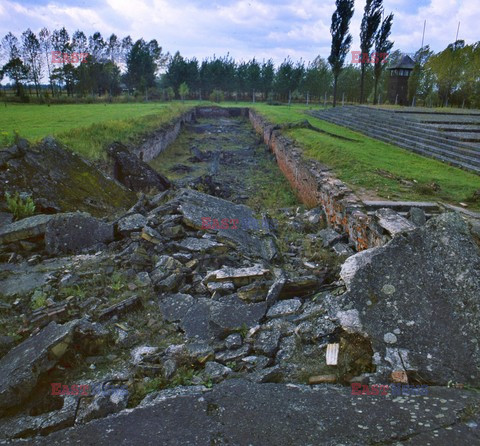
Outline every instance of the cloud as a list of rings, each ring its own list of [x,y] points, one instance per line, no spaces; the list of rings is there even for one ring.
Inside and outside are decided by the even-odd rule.
[[[288,55],[295,59],[313,60],[318,54],[326,58],[330,50],[330,20],[335,7],[334,0],[196,0],[27,0],[22,2],[15,0],[2,0],[0,7],[0,36],[12,31],[18,36],[29,27],[37,33],[44,25],[51,30],[65,26],[70,33],[81,28],[88,36],[99,30],[105,37],[115,32],[120,38],[129,35],[135,40],[141,37],[147,40],[155,38],[165,51],[172,53],[178,50],[186,57],[202,58],[230,54],[233,58],[247,60],[255,57],[259,60],[271,58],[278,64]],[[458,22],[462,21],[459,37],[472,44],[478,38],[475,34],[480,15],[478,0],[384,0],[386,14],[391,11],[395,14],[392,35],[396,48],[412,53],[420,47],[424,20],[427,20],[425,43],[438,52],[454,40]],[[365,0],[357,0],[350,30],[353,37],[352,51],[359,48],[359,31]]]

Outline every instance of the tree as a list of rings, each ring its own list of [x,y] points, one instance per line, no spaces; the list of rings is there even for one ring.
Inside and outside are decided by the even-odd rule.
[[[246,82],[248,91],[252,93],[252,102],[255,102],[255,95],[256,91],[260,89],[261,83],[260,85],[261,75],[261,68],[257,61],[254,59],[248,62],[246,72],[246,77],[247,75]]]
[[[75,52],[79,54],[84,54],[88,52],[88,47],[87,38],[85,34],[81,31],[77,30],[72,36],[71,48],[73,52]]]
[[[393,21],[393,15],[391,12],[383,21],[378,31],[375,36],[375,51],[376,55],[374,67],[374,104],[377,104],[377,93],[378,85],[382,72],[386,66],[385,59],[393,46],[394,42],[390,41],[389,38]]]
[[[165,74],[165,78],[168,85],[172,87],[175,91],[179,91],[180,85],[188,80],[188,64],[178,51],[170,59],[167,66],[167,70]]]
[[[1,45],[4,56],[4,58],[8,61],[12,59],[20,57],[19,43],[17,37],[10,32],[2,39]]]
[[[48,74],[52,95],[54,94],[53,83],[51,77],[52,72],[51,63],[51,50],[52,48],[50,31],[46,28],[43,28],[39,33],[39,41],[41,49],[45,58]]]
[[[309,64],[306,71],[302,88],[307,95],[307,99],[309,99],[311,95],[320,98],[325,93],[330,91],[332,80],[332,74],[326,61],[318,55],[314,61]]]
[[[169,61],[167,65],[167,69],[163,79],[166,85],[172,87],[174,91],[179,93],[180,87],[183,82],[194,90],[198,89],[199,79],[198,62],[195,58],[191,60],[186,59],[185,60],[177,50],[173,57],[169,57]]]
[[[268,95],[271,91],[273,87],[273,83],[275,75],[275,70],[273,62],[270,58],[268,61],[263,61],[261,69],[261,78],[260,80],[264,96],[264,100],[268,98]]]
[[[185,99],[187,97],[190,91],[188,86],[186,82],[184,82],[180,85],[179,89],[179,93],[182,100],[183,102]]]
[[[127,36],[122,39],[121,44],[121,54],[120,58],[122,62],[126,63],[127,57],[130,52],[132,48],[133,44],[132,40],[130,36]]]
[[[52,74],[52,79],[56,80],[60,83],[65,83],[67,91],[67,93],[71,91],[71,86],[67,82],[65,67],[65,58],[62,56],[70,53],[71,48],[69,35],[64,26],[62,29],[53,31],[51,40],[53,49],[61,54],[62,66],[57,68],[53,69]]]
[[[338,81],[338,91],[342,93],[348,101],[354,102],[358,102],[360,98],[359,86],[361,74],[361,68],[356,64],[350,64],[343,68],[339,76]]]
[[[6,75],[14,81],[16,89],[16,96],[22,96],[22,84],[21,82],[28,79],[29,71],[28,67],[22,62],[21,57],[18,40],[10,31],[2,40],[2,47],[8,61],[2,68],[2,77]]]
[[[12,59],[2,67],[2,75],[7,75],[10,79],[14,80],[16,89],[16,95],[20,97],[23,95],[23,91],[21,81],[27,80],[29,75],[29,70],[27,66],[23,62],[20,58],[16,57]]]
[[[106,43],[106,55],[112,63],[115,63],[119,58],[121,51],[121,43],[117,36],[113,33],[109,38]]]
[[[361,70],[360,93],[360,103],[364,103],[364,87],[365,69],[370,60],[370,52],[373,45],[377,30],[380,24],[383,8],[382,6],[383,0],[367,0],[364,10],[364,13],[361,24],[360,40],[361,56]]]
[[[433,54],[428,45],[416,51],[414,58],[415,65],[408,80],[408,95],[409,101],[412,101],[415,96],[425,101],[427,97],[431,95],[433,87],[433,81],[430,69],[426,69],[425,65],[428,60]]]
[[[237,100],[238,98],[238,93],[240,93],[242,100],[245,93],[248,89],[247,86],[248,64],[247,62],[240,62],[237,66],[236,70],[235,79],[237,94]]]
[[[305,71],[303,61],[299,61],[295,66],[289,57],[287,57],[279,67],[275,76],[275,81],[274,86],[276,92],[284,99],[288,99],[289,104],[291,101],[292,92],[299,88]]]
[[[22,35],[22,51],[25,64],[28,68],[29,79],[34,83],[37,97],[39,96],[40,81],[42,77],[42,69],[41,46],[35,34],[28,28]]]
[[[480,79],[478,75],[480,71],[480,42],[468,46],[468,54],[466,54],[466,64],[461,87],[463,98],[468,106],[478,108],[480,105]]]
[[[153,40],[147,43],[142,39],[140,39],[135,42],[127,56],[127,67],[126,80],[129,87],[144,91],[147,99],[147,89],[155,86],[155,79],[159,63],[163,60],[161,47],[159,47],[157,42]]]
[[[348,33],[350,21],[353,15],[354,9],[354,0],[336,0],[336,9],[332,16],[331,31],[332,38],[331,51],[328,61],[332,69],[334,79],[333,106],[336,107],[337,85],[338,77],[341,71],[347,54],[350,48],[352,38],[351,34]]]
[[[426,65],[432,72],[434,74],[438,89],[440,99],[445,106],[447,106],[452,92],[458,88],[460,84],[463,70],[465,66],[466,62],[464,57],[466,52],[462,51],[466,44],[461,40],[449,45],[446,49],[441,52],[430,57]]]

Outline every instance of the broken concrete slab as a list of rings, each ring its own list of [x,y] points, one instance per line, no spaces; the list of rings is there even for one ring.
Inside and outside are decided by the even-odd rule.
[[[464,220],[457,213],[447,213],[431,219],[426,225],[405,233],[402,237],[396,237],[385,246],[365,251],[349,258],[342,267],[342,276],[346,282],[348,291],[342,298],[344,308],[350,308],[358,314],[358,321],[349,324],[351,329],[361,327],[371,341],[378,375],[385,378],[400,367],[413,379],[426,383],[446,384],[450,380],[463,383],[477,384],[480,379],[480,300],[480,249],[474,241]]]
[[[47,137],[43,141],[23,150],[2,150],[0,154],[0,196],[4,196],[5,192],[15,193],[16,191],[30,195],[34,198],[37,211],[46,214],[60,212],[85,211],[96,217],[110,215],[120,209],[128,209],[135,201],[135,194],[97,169],[93,163],[85,160],[71,150],[65,148],[51,137]]]
[[[175,245],[180,248],[190,252],[227,252],[227,247],[223,244],[217,242],[213,240],[202,238],[188,237],[179,242]]]
[[[47,223],[45,231],[45,245],[46,249],[49,254],[58,255],[69,253],[78,253],[85,249],[98,244],[104,244],[113,241],[114,237],[113,225],[109,223],[104,222],[85,213],[77,213],[73,214],[61,214],[57,215]]]
[[[103,418],[109,415],[117,413],[123,410],[127,407],[129,393],[126,388],[115,388],[114,387],[104,390],[94,395],[93,400],[87,403],[85,399],[83,399],[76,414],[75,424],[82,424],[97,418]]]
[[[238,225],[238,221],[250,221],[255,218],[252,210],[246,206],[237,204],[193,190],[182,189],[177,198],[179,205],[179,211],[183,216],[184,221],[187,225],[199,230],[203,230],[216,233],[218,238],[223,242],[235,246],[241,251],[253,257],[259,257],[264,259],[270,261],[277,257],[277,249],[272,236],[261,232],[247,229]],[[227,229],[222,229],[222,224],[217,228],[206,229],[203,218],[217,219],[220,223],[223,220],[228,220]]]
[[[341,268],[340,275],[346,286],[348,290],[352,280],[358,270],[365,267],[370,264],[373,258],[379,251],[381,247],[377,247],[362,251],[353,256],[349,257],[343,264]]]
[[[232,369],[221,364],[213,361],[208,361],[205,366],[204,372],[206,376],[212,380],[212,382],[217,383],[219,382],[227,376],[232,373]]]
[[[0,441],[3,439],[11,439],[16,438],[29,437],[37,434],[42,435],[46,435],[52,432],[73,426],[75,422],[75,414],[78,401],[78,397],[69,396],[65,396],[63,400],[63,405],[61,409],[45,413],[38,416],[25,415],[8,418],[0,418]]]
[[[216,293],[220,295],[230,294],[231,293],[235,290],[235,285],[231,282],[211,282],[207,284],[207,288],[209,292],[213,294]]]
[[[40,375],[53,368],[69,347],[73,337],[73,331],[80,321],[75,320],[63,325],[52,322],[37,334],[29,338],[8,352],[0,361],[0,413],[9,409],[20,405],[29,395],[36,385]]]
[[[340,241],[345,237],[341,234],[330,228],[326,228],[321,230],[318,232],[318,237],[322,240],[324,248],[325,247],[329,247],[336,243]]]
[[[417,226],[423,226],[426,222],[427,221],[425,213],[423,209],[416,207],[412,207],[409,211],[407,216],[409,220],[410,221]]]
[[[204,298],[195,299],[189,295],[181,294],[165,295],[160,301],[160,309],[166,321],[177,321],[188,337],[208,341],[216,338],[224,338],[230,334],[245,327],[249,328],[258,324],[265,314],[266,310],[266,303],[246,304],[234,297],[226,297],[221,300],[215,300]]]
[[[109,156],[113,159],[114,163],[113,171],[116,179],[130,189],[136,192],[148,192],[155,189],[161,192],[171,187],[171,184],[169,180],[140,159],[123,144],[116,142],[108,149]]]
[[[269,383],[259,384],[237,379],[228,379],[207,392],[203,387],[171,389],[151,395],[142,407],[122,412],[114,416],[31,440],[31,445],[60,445],[95,444],[99,446],[121,443],[146,446],[158,444],[159,437],[164,444],[173,445],[241,444],[286,446],[316,444],[331,446],[340,444],[357,445],[398,443],[416,445],[431,443],[440,446],[449,446],[453,444],[477,444],[480,437],[478,429],[479,418],[467,409],[479,404],[480,398],[477,393],[453,389],[430,387],[428,396],[395,397],[389,394],[384,396],[352,396],[350,388],[328,385],[313,386]]]
[[[270,270],[262,267],[261,265],[255,265],[250,267],[238,268],[227,267],[225,266],[218,270],[213,271],[207,274],[207,275],[203,281],[205,284],[211,282],[224,282],[222,281],[232,282],[238,286],[243,286],[248,284],[257,279],[269,278],[270,274]]]
[[[135,214],[130,214],[123,217],[119,219],[119,220],[116,224],[116,229],[119,233],[123,235],[127,235],[134,231],[140,231],[143,227],[147,225],[147,219],[143,215],[138,213],[133,213]]]
[[[343,256],[348,257],[355,254],[355,253],[351,247],[344,243],[336,243],[332,248],[335,253],[340,256]]]
[[[387,208],[383,208],[376,211],[375,214],[376,220],[378,225],[383,229],[392,237],[398,234],[403,232],[408,231],[415,229],[416,225],[400,215],[391,209]]]
[[[105,320],[110,318],[114,316],[118,316],[126,313],[141,306],[142,304],[140,297],[138,295],[134,295],[119,302],[105,309],[101,310],[98,314],[98,320]]]
[[[274,304],[269,310],[267,314],[267,317],[271,318],[288,316],[296,313],[300,309],[302,302],[298,299],[290,299],[286,300],[282,300]]]
[[[262,330],[255,341],[254,346],[255,351],[257,354],[264,355],[268,357],[273,357],[278,349],[281,334],[280,330]]]
[[[0,228],[0,243],[8,243],[37,237],[45,234],[46,227],[49,222],[57,217],[57,215],[44,215],[41,214],[25,218],[21,220],[5,225]],[[74,215],[73,213],[68,215]]]

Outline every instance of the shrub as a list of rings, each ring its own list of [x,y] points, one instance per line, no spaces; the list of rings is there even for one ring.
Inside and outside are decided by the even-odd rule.
[[[219,103],[220,102],[224,101],[224,92],[220,90],[215,90],[217,89],[213,90],[209,97],[210,101]]]
[[[17,220],[33,215],[35,211],[35,205],[32,198],[29,196],[24,199],[16,192],[13,196],[9,193],[5,191],[5,197],[7,205],[7,209],[13,214],[15,219]]]
[[[41,290],[40,289],[36,289],[33,294],[31,300],[31,306],[33,310],[35,310],[45,306],[47,297],[45,293]]]
[[[164,99],[167,101],[173,100],[175,97],[175,93],[172,87],[167,87],[169,88],[164,89]]]
[[[187,96],[188,96],[190,91],[188,86],[187,83],[184,82],[180,85],[179,90],[179,94],[182,100],[183,102]]]
[[[148,98],[150,100],[158,100],[162,99],[162,91],[155,87],[150,87],[147,92]]]

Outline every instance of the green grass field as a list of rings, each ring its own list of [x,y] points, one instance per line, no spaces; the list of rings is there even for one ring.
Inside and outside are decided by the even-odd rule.
[[[355,141],[348,141],[306,129],[296,129],[287,131],[288,136],[302,147],[306,156],[332,167],[337,176],[354,190],[366,197],[377,197],[394,200],[436,201],[441,200],[454,204],[462,202],[467,203],[471,209],[480,209],[480,202],[474,198],[474,193],[480,189],[480,176],[429,158],[423,157],[399,147],[376,140],[342,127],[315,118],[305,113],[311,108],[304,106],[270,106],[259,104],[254,107],[271,122],[280,124],[290,122],[297,122],[307,119],[314,126],[333,134],[350,138]]]
[[[13,142],[16,134],[33,142],[52,134],[74,151],[90,159],[98,159],[103,157],[105,146],[115,140],[134,143],[147,133],[160,127],[191,107],[180,103],[167,104],[163,103],[122,103],[112,104],[46,105],[35,105],[9,104],[0,111],[0,145],[5,146]]]
[[[303,105],[281,106],[272,106],[260,103],[225,103],[224,106],[253,106],[272,123],[294,123],[308,119],[311,124],[334,135],[342,135],[354,141],[348,141],[306,129],[295,129],[286,131],[304,150],[306,156],[317,160],[331,167],[339,178],[364,197],[398,200],[442,200],[454,204],[461,202],[468,203],[470,209],[480,209],[480,203],[474,199],[474,192],[480,189],[480,176],[447,165],[438,161],[423,157],[393,145],[378,141],[347,129],[312,117],[306,113],[311,107]],[[167,104],[158,103],[54,105],[34,105],[8,104],[0,114],[0,142],[2,146],[13,141],[15,130],[21,136],[34,141],[48,135],[54,135],[72,150],[90,159],[103,159],[106,146],[115,140],[134,144],[150,132],[164,125],[183,112],[200,103],[191,101],[184,103],[176,102]]]

